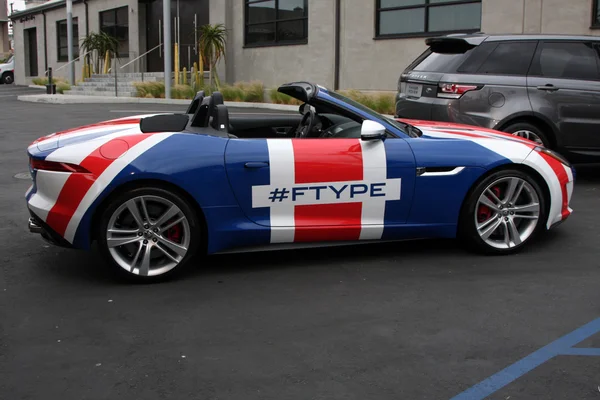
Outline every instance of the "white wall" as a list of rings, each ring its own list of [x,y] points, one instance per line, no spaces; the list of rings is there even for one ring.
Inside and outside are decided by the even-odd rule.
[[[47,11],[46,16],[47,29],[46,36],[47,44],[48,66],[53,68],[53,76],[69,79],[69,68],[66,61],[58,62],[57,33],[57,21],[66,19],[66,8]],[[77,18],[78,28],[78,32],[77,43],[80,47],[81,39],[85,38],[85,9],[83,4],[75,4],[72,11],[73,18]],[[75,71],[75,77],[76,81],[81,79],[83,63],[80,59],[73,63]],[[39,76],[44,76],[43,66],[39,71]],[[43,35],[42,42],[38,42],[38,46],[43,48]],[[40,14],[39,18],[44,18]],[[80,55],[84,53],[80,50]]]
[[[22,22],[17,21],[13,24],[15,48],[15,83],[19,85],[30,84],[33,77],[25,76],[25,46],[24,29],[37,28],[37,48],[38,74],[43,75],[45,70],[44,57],[44,49],[43,45],[44,41],[43,30],[43,16],[40,14],[35,16],[35,19]]]
[[[210,0],[210,24],[232,22],[227,26],[229,30],[228,46],[231,50],[227,61],[228,65],[233,65],[226,79],[231,82],[258,80],[263,82],[266,87],[276,87],[283,83],[300,80],[308,80],[329,86],[333,86],[334,74],[334,0],[325,0],[311,1],[309,8],[308,26],[309,31],[308,44],[249,48],[244,48],[244,2],[240,0],[229,2],[230,6],[224,7],[226,0]]]
[[[374,40],[375,34],[375,1],[353,0],[342,1],[341,48],[340,89],[346,89],[350,88],[362,90],[396,90],[398,78],[406,66],[425,50],[424,38]]]
[[[268,87],[274,87],[284,82],[296,80],[311,80],[333,88],[334,77],[335,0],[309,0],[309,44],[305,45],[253,48],[244,48],[243,0],[210,0],[210,23],[226,22],[230,33],[228,41],[229,50],[227,66],[221,66],[220,71],[227,71],[227,81],[238,81],[261,80]],[[425,37],[394,39],[375,39],[375,0],[343,0],[341,4],[340,89],[352,88],[366,90],[396,90],[399,76],[406,66],[426,49]],[[591,22],[592,0],[482,0],[482,31],[489,33],[555,33],[600,35],[600,30],[589,29]]]
[[[24,29],[37,27],[38,61],[38,76],[45,76],[44,39],[43,14],[35,14],[35,19],[23,22],[15,21],[14,26],[15,54],[15,84],[30,84],[33,77],[26,77],[24,73],[25,69],[25,56]],[[140,19],[137,0],[92,0],[88,3],[89,27],[89,32],[99,32],[99,12],[127,5],[129,6],[129,42],[130,56],[136,57],[141,54],[139,49],[140,43],[139,31]],[[58,62],[57,37],[56,22],[66,18],[66,8],[60,8],[46,11],[46,32],[48,67],[52,67],[54,76],[68,78],[69,67],[62,68],[67,62]],[[78,44],[85,37],[86,31],[85,4],[76,2],[73,6],[73,17],[78,17]],[[82,60],[74,61],[76,80],[82,80]],[[132,57],[122,57],[119,61],[119,65],[125,65]],[[119,72],[132,72],[131,68],[126,67]],[[84,53],[80,49],[80,54]]]
[[[119,61],[119,65],[123,65],[133,58],[137,57],[141,54],[139,50],[140,46],[139,29],[139,9],[137,0],[92,0],[88,2],[89,12],[89,26],[90,32],[98,32],[99,30],[100,20],[99,13],[108,10],[125,6],[127,5],[129,10],[128,14],[129,34],[129,50],[130,52],[128,57],[121,57]],[[129,70],[127,72],[134,72]],[[122,70],[119,72],[125,72]]]

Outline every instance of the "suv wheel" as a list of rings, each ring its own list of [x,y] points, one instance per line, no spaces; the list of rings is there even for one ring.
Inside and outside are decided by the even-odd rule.
[[[531,140],[545,147],[550,148],[550,142],[547,137],[539,127],[533,124],[525,122],[518,122],[510,125],[503,129],[504,132],[508,133],[527,139]]]

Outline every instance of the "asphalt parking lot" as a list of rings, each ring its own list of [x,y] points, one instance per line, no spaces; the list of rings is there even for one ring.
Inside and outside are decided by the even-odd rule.
[[[182,111],[178,106],[107,104],[57,105],[17,102],[16,95],[36,90],[0,85],[0,297],[0,399],[348,399],[480,399],[487,392],[489,399],[600,399],[600,355],[589,349],[600,346],[600,323],[584,326],[600,317],[600,228],[600,168],[578,169],[571,219],[518,256],[484,257],[467,254],[452,241],[427,241],[296,251],[214,256],[180,280],[154,285],[131,285],[115,282],[98,260],[97,254],[54,248],[26,230],[28,215],[23,198],[30,182],[14,176],[27,171],[26,146],[38,136],[91,122],[149,111]],[[565,336],[583,326],[570,345],[587,350],[564,355]],[[483,381],[482,391],[465,391]],[[541,348],[560,339],[559,345]]]

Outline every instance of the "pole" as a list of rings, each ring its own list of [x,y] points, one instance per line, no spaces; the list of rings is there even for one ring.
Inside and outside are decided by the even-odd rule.
[[[171,50],[172,52],[171,35],[171,0],[163,0],[163,17],[164,23],[163,27],[164,31],[164,40],[163,44],[164,50],[164,63],[165,85],[165,98],[170,100],[171,96],[171,89],[172,57]]]
[[[73,60],[73,31],[72,8],[72,0],[66,0],[67,18],[67,41],[68,51],[69,73],[69,77],[71,85],[75,85],[75,72]]]

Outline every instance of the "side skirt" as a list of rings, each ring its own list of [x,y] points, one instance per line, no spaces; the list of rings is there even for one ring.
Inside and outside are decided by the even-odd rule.
[[[349,241],[321,242],[305,242],[291,243],[271,244],[256,246],[239,247],[225,250],[214,253],[215,255],[226,254],[249,253],[254,252],[277,251],[299,249],[322,248],[337,247],[372,244],[379,243],[402,242],[429,239],[426,237],[421,238],[412,238],[385,240],[371,240]]]

